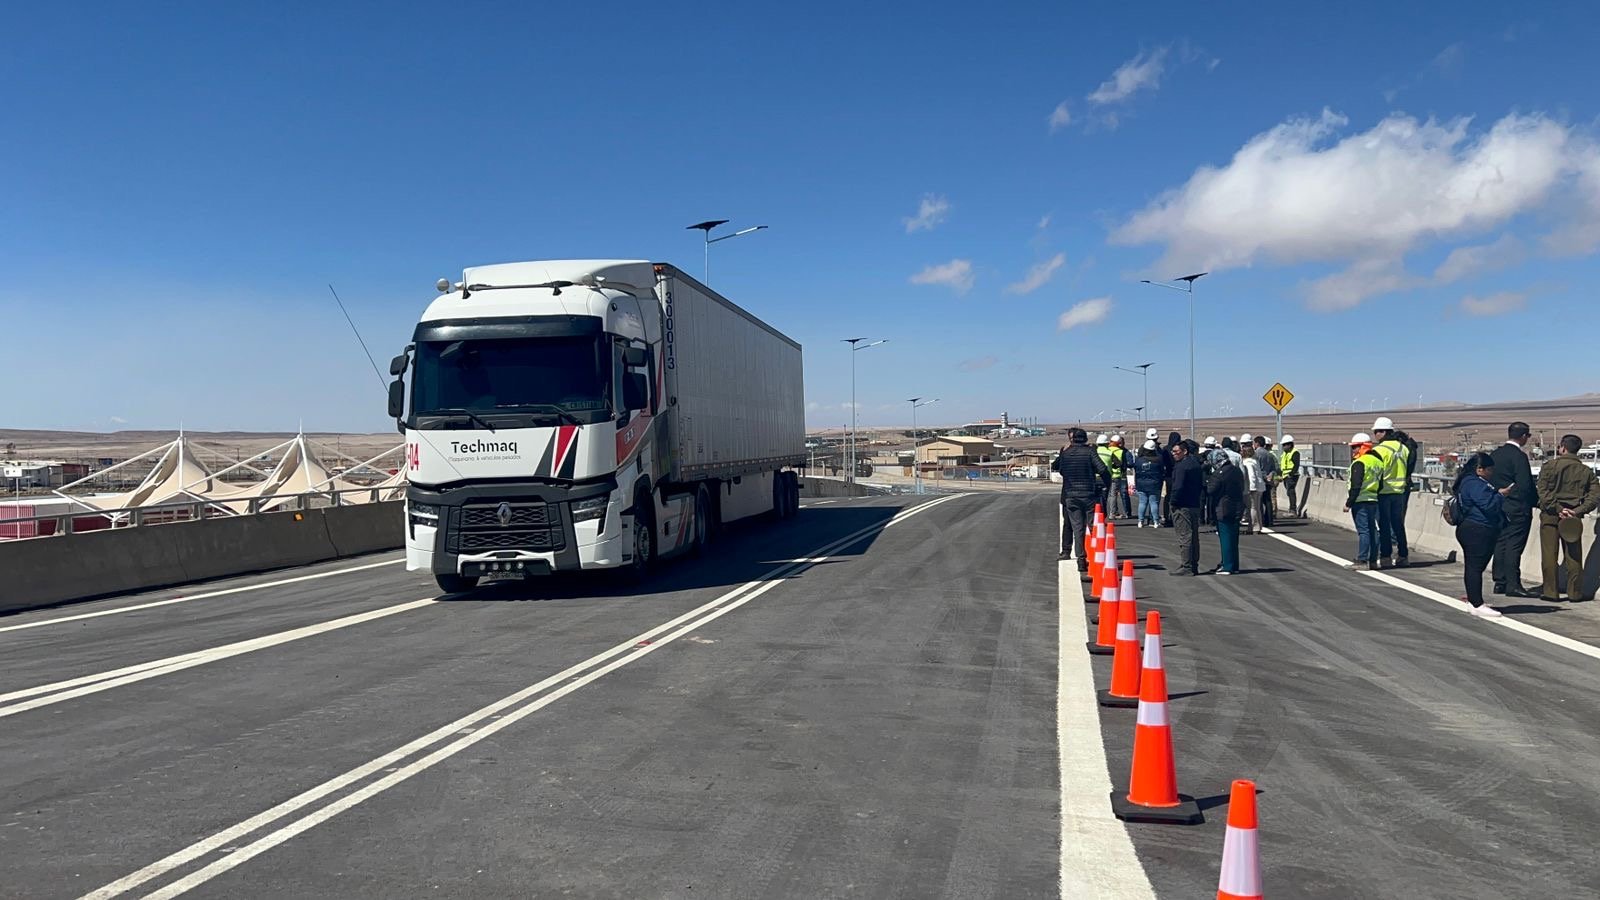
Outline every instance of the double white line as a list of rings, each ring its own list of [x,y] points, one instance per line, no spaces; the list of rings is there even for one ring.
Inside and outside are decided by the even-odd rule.
[[[903,510],[886,522],[863,528],[782,566],[761,578],[741,585],[703,605],[471,713],[379,757],[304,792],[238,824],[206,838],[84,896],[88,900],[117,897],[221,849],[229,847],[229,853],[144,896],[148,898],[173,898],[214,878],[451,757],[574,692],[750,602],[781,583],[846,548],[929,509],[962,496],[952,495]],[[287,822],[281,821],[361,782],[362,786]],[[278,826],[245,845],[236,842],[271,825]],[[371,776],[392,767],[383,777],[368,781]]]

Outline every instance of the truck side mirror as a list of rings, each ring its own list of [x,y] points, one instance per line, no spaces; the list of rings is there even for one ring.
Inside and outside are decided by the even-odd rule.
[[[398,379],[390,383],[388,390],[388,412],[389,416],[398,420],[404,415],[405,388],[403,381]]]
[[[623,385],[623,399],[624,405],[629,411],[648,409],[649,384],[647,376],[643,373],[627,373]]]
[[[390,375],[398,377],[404,374],[408,368],[409,358],[408,354],[403,353],[391,359],[390,370]]]
[[[629,367],[637,368],[646,366],[648,363],[648,353],[647,349],[643,347],[629,345],[624,351],[624,364]]]

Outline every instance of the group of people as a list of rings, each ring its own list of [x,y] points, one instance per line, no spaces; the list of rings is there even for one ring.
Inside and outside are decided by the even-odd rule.
[[[1387,417],[1379,417],[1374,422],[1371,433],[1355,433],[1350,440],[1352,455],[1348,481],[1349,491],[1344,510],[1352,515],[1358,538],[1357,556],[1347,568],[1356,569],[1404,568],[1410,563],[1405,517],[1413,487],[1413,475],[1418,458],[1416,442]]]
[[[1583,443],[1577,435],[1564,435],[1558,443],[1555,457],[1544,462],[1536,480],[1525,449],[1532,431],[1525,422],[1509,424],[1507,442],[1492,452],[1478,452],[1462,464],[1452,491],[1456,536],[1464,555],[1466,596],[1476,616],[1499,617],[1501,613],[1483,601],[1483,573],[1490,565],[1495,594],[1518,598],[1538,597],[1548,602],[1561,601],[1560,557],[1565,556],[1565,591],[1568,601],[1581,602],[1595,599],[1585,590],[1582,551],[1582,517],[1600,507],[1600,478],[1577,457]],[[1523,585],[1520,566],[1536,509],[1540,516],[1542,583],[1536,591]]]
[[[1214,524],[1221,550],[1221,564],[1212,572],[1229,576],[1239,571],[1239,538],[1242,528],[1257,534],[1272,524],[1277,513],[1276,490],[1279,484],[1287,489],[1290,516],[1301,515],[1297,491],[1301,470],[1300,452],[1295,448],[1292,435],[1283,435],[1280,452],[1275,454],[1265,436],[1207,437],[1202,445],[1171,431],[1164,447],[1157,442],[1157,429],[1150,428],[1136,456],[1125,449],[1123,435],[1100,434],[1091,448],[1087,431],[1072,427],[1068,445],[1062,448],[1052,466],[1062,481],[1063,529],[1059,559],[1076,559],[1079,571],[1087,571],[1088,561],[1084,555],[1084,530],[1096,504],[1102,505],[1109,519],[1137,517],[1137,527],[1172,527],[1176,533],[1179,561],[1168,573],[1175,576],[1199,575],[1199,535],[1204,524]],[[1136,514],[1133,497],[1138,496]]]

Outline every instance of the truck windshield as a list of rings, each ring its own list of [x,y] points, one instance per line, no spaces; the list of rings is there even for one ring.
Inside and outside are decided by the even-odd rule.
[[[417,420],[433,417],[446,420],[458,417],[465,427],[473,427],[471,413],[500,427],[543,425],[546,418],[568,424],[588,424],[609,418],[611,344],[591,336],[575,337],[503,338],[421,342],[416,347],[412,395],[412,415]]]

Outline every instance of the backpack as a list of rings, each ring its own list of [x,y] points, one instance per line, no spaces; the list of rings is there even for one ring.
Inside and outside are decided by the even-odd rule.
[[[1458,495],[1452,493],[1445,497],[1441,510],[1441,517],[1446,524],[1452,526],[1460,526],[1466,517]]]

